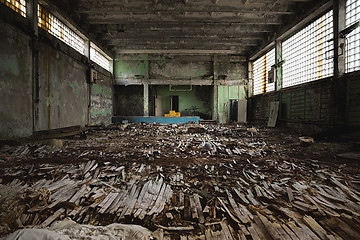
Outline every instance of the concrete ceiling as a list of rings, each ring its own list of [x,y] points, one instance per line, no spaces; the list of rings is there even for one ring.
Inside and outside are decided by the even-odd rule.
[[[316,4],[319,0],[76,0],[70,1],[51,1],[72,18],[79,26],[87,31],[101,44],[110,51],[114,53],[137,53],[141,52],[156,53],[160,52],[209,53],[221,53],[236,54],[248,56],[257,49],[294,18],[298,17]]]

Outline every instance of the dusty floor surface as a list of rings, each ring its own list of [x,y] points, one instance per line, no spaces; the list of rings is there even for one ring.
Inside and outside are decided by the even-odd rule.
[[[283,129],[251,128],[240,125],[173,125],[134,124],[92,128],[86,129],[86,139],[77,137],[56,142],[51,146],[41,143],[29,143],[18,146],[3,146],[0,150],[0,234],[4,235],[20,228],[32,226],[47,227],[54,221],[68,217],[81,224],[105,225],[117,222],[138,224],[156,232],[157,238],[172,239],[360,239],[360,178],[359,161],[338,158],[336,154],[350,151],[350,143],[316,141],[308,146],[300,144],[298,136]]]

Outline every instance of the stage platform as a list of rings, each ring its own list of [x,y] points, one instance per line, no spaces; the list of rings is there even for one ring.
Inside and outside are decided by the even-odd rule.
[[[116,117],[112,117],[112,122],[115,123],[121,123],[126,120],[130,123],[142,123],[140,122],[149,123],[156,123],[171,124],[175,124],[192,122],[199,123],[200,119],[201,118],[197,116],[181,117],[156,117],[150,116],[152,117],[134,116],[114,116]]]

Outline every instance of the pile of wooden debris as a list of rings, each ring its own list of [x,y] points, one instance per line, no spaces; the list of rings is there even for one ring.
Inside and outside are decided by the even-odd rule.
[[[69,217],[80,224],[105,225],[116,222],[139,224],[155,232],[160,238],[167,239],[331,239],[360,239],[360,214],[359,169],[346,162],[323,162],[334,154],[322,144],[318,151],[306,149],[298,143],[297,137],[279,133],[288,143],[284,143],[271,136],[273,132],[236,126],[200,126],[206,130],[188,132],[186,125],[173,126],[151,125],[125,126],[87,130],[87,139],[64,139],[64,146],[31,145],[28,151],[16,151],[16,147],[7,147],[4,159],[14,161],[15,165],[5,165],[0,169],[2,188],[18,190],[12,194],[1,194],[8,198],[0,203],[2,209],[16,209],[16,214],[8,218],[4,210],[1,216],[1,235],[7,234],[18,228],[33,226],[48,227],[52,222]],[[204,142],[210,142],[213,149],[203,149]],[[298,154],[302,152],[306,159],[292,156],[294,152]],[[62,163],[57,163],[52,159],[61,159]]]

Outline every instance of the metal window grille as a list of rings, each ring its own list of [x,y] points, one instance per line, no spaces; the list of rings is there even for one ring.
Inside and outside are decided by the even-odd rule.
[[[12,9],[24,17],[26,17],[26,1],[24,0],[0,0],[0,2],[4,4]]]
[[[360,70],[360,28],[358,27],[348,35],[347,34],[346,45],[346,59],[345,57],[346,65],[346,72],[349,72],[356,71]],[[348,27],[357,22],[360,21],[360,0],[347,0],[346,3],[346,27]]]
[[[68,27],[52,14],[43,7],[40,5],[38,5],[38,23],[39,27],[45,30],[59,39],[80,53],[84,55],[85,53],[86,45],[84,40],[72,30]]]
[[[285,62],[283,65],[283,87],[287,87],[296,85],[328,77],[333,75],[333,39],[333,15],[333,11],[328,12],[291,37],[282,43],[282,55]]]
[[[105,54],[101,52],[97,46],[92,43],[91,42],[90,51],[90,59],[105,69],[111,72],[111,58]]]
[[[268,73],[271,69],[271,66],[275,65],[275,49],[272,49],[272,50],[265,54],[254,62],[253,67],[254,77],[253,84],[254,88],[253,90],[253,94],[256,95],[272,91],[276,90],[275,89],[275,83],[268,83]]]

